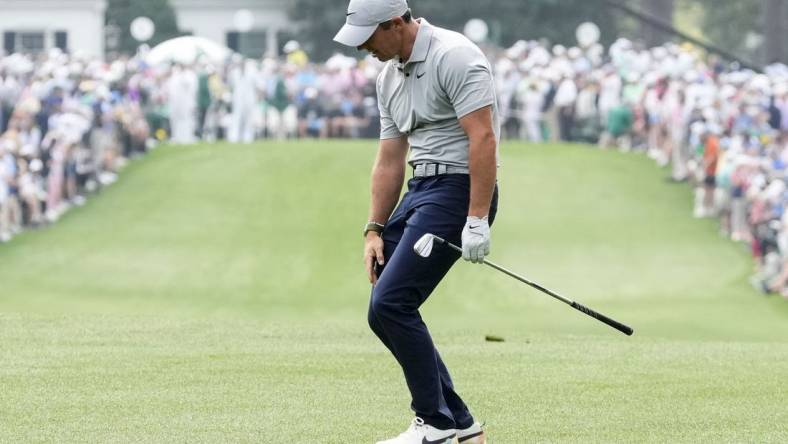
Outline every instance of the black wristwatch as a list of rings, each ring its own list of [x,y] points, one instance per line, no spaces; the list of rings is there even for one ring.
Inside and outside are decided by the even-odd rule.
[[[365,226],[363,232],[363,237],[366,237],[369,232],[372,231],[376,232],[380,235],[382,233],[384,229],[384,225],[373,221],[369,221]]]

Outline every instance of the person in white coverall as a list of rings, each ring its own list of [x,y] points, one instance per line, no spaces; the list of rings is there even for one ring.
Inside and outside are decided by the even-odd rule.
[[[231,74],[232,102],[232,111],[230,125],[228,133],[228,141],[235,143],[239,142],[248,143],[253,142],[255,135],[255,113],[258,102],[258,85],[260,76],[255,63],[253,60],[247,60],[242,67],[236,67]]]
[[[196,125],[198,78],[194,71],[189,68],[181,66],[176,66],[167,84],[167,92],[170,115],[171,141],[177,144],[186,144],[195,142]]]

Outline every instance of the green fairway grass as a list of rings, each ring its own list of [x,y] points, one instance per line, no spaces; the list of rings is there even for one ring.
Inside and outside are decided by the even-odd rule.
[[[0,442],[120,442],[372,443],[403,431],[410,421],[409,395],[397,364],[366,326],[368,291],[361,258],[361,229],[367,217],[369,174],[377,143],[373,141],[296,142],[161,148],[128,166],[119,181],[49,228],[25,233],[0,247]],[[491,260],[635,328],[630,338],[488,267],[459,262],[421,310],[437,345],[476,418],[487,422],[490,444],[543,442],[652,443],[788,442],[788,300],[760,295],[747,284],[754,267],[746,247],[719,236],[717,221],[691,218],[691,189],[662,180],[666,174],[644,156],[575,146],[507,144],[501,147],[499,215],[493,228]],[[484,342],[485,335],[502,336],[505,343]]]

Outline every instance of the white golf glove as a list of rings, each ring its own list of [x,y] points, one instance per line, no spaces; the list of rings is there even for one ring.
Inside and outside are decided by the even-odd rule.
[[[490,250],[490,230],[487,217],[480,218],[469,215],[462,233],[462,255],[463,259],[476,263],[482,263],[485,256],[489,254]]]

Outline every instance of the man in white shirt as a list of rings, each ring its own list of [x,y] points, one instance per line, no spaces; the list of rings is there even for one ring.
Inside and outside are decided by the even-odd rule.
[[[571,133],[574,125],[575,105],[578,95],[578,91],[573,72],[569,71],[562,74],[562,80],[559,85],[554,99],[558,112],[559,117],[560,139],[563,141],[571,141],[573,137]]]

